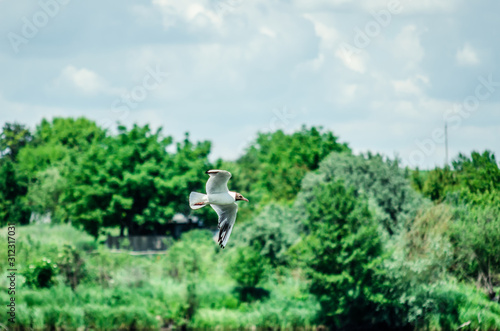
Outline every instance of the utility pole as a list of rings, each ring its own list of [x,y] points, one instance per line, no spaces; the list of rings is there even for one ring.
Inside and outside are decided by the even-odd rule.
[[[448,165],[448,141],[447,126],[447,122],[445,122],[445,126],[444,130],[445,136],[445,167],[449,166]]]

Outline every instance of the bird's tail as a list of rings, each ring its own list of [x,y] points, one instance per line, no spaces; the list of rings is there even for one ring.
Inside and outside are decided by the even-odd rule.
[[[197,192],[191,192],[189,198],[189,204],[192,209],[198,209],[203,207],[208,204],[208,198],[206,194],[199,193]]]

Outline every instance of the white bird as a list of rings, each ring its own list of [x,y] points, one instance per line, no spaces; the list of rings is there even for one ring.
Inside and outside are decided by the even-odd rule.
[[[206,184],[206,194],[195,192],[191,192],[189,198],[189,204],[192,209],[198,209],[210,204],[219,216],[218,222],[219,234],[218,242],[221,247],[225,248],[235,222],[238,208],[236,201],[242,200],[248,202],[240,193],[229,191],[227,185],[228,181],[231,177],[231,173],[224,170],[209,170],[205,172],[210,176]]]

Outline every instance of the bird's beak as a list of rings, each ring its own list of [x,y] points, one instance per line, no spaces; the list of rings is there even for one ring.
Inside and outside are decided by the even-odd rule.
[[[249,202],[249,200],[243,197],[242,198],[241,200],[248,202]]]

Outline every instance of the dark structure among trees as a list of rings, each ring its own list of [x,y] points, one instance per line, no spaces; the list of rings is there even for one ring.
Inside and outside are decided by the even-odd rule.
[[[176,214],[173,218],[171,222],[161,225],[156,228],[156,233],[163,233],[166,235],[159,235],[155,234],[145,235],[115,236],[108,235],[106,242],[108,248],[113,249],[137,251],[165,251],[171,244],[173,239],[179,239],[184,232],[194,229],[203,227],[203,223],[197,216],[187,217],[182,214]]]

